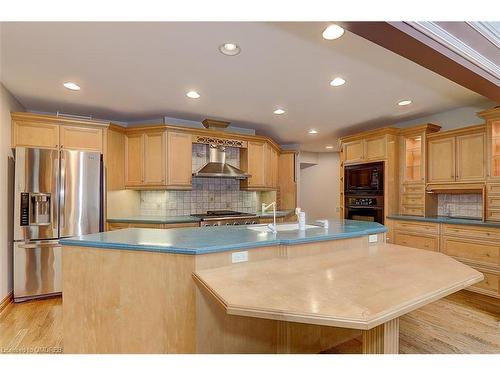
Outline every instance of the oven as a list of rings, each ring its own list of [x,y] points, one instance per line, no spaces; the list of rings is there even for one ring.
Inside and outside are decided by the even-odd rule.
[[[364,195],[356,195],[354,196],[346,196],[346,203],[345,201],[346,212],[345,219],[375,222],[382,224],[384,223],[384,196]]]
[[[382,161],[375,163],[370,163],[357,165],[347,166],[344,168],[345,172],[345,181],[344,185],[346,194],[360,194],[383,195],[384,185],[384,169]]]

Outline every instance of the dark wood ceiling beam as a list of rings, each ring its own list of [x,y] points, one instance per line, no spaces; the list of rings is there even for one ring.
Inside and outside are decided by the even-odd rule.
[[[410,30],[404,30],[408,26],[401,22],[343,22],[339,24],[347,30],[383,47],[424,67],[454,82],[494,101],[500,102],[500,87],[479,70],[479,68],[465,61],[462,57],[443,46],[439,49],[436,42],[422,34],[417,38],[415,33],[411,34]]]

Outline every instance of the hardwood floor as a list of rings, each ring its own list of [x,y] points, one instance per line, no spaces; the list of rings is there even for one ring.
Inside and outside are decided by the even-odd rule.
[[[12,303],[0,312],[0,353],[21,353],[25,354],[34,353],[62,353],[62,298],[52,298],[31,302],[26,302],[18,304]]]
[[[400,319],[400,353],[493,353],[500,354],[500,300],[466,291],[461,291],[408,314]],[[19,304],[11,304],[0,312],[0,353],[59,353],[63,352],[62,333],[62,298],[53,298],[44,300]],[[357,338],[328,351],[332,353],[361,353],[361,341]]]

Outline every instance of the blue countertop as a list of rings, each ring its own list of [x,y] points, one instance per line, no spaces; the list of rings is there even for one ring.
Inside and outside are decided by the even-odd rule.
[[[201,220],[196,217],[187,215],[183,216],[160,216],[142,215],[133,216],[120,218],[108,218],[106,222],[113,223],[137,223],[160,224],[166,224],[185,223],[198,222]],[[276,217],[285,217],[293,213],[295,210],[282,210],[280,211],[276,211]],[[266,218],[273,218],[273,211],[262,214],[261,212],[256,212],[257,217]]]
[[[470,225],[493,227],[500,228],[500,223],[493,222],[489,222],[476,219],[457,218],[442,216],[438,216],[424,217],[418,216],[396,215],[387,216],[388,219],[412,221],[428,222],[449,224]]]
[[[87,235],[60,240],[61,245],[145,251],[188,254],[193,255],[284,244],[289,245],[351,238],[386,232],[388,230],[382,225],[377,223],[360,221],[329,219],[330,224],[328,229],[320,227],[307,229],[303,231],[295,230],[279,232],[275,234],[271,232],[260,232],[249,229],[245,226],[185,228],[171,229],[148,229],[132,228]]]

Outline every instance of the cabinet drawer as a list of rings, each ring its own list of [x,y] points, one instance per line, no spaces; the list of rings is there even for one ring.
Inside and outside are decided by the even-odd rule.
[[[107,230],[110,231],[122,229],[129,228],[131,224],[127,223],[122,223],[114,222],[112,223],[108,223],[107,226]]]
[[[424,213],[424,208],[422,205],[421,207],[407,206],[403,205],[401,210],[401,214],[403,215],[416,216],[425,216]]]
[[[487,207],[495,209],[500,209],[500,195],[498,196],[488,196],[487,201]]]
[[[482,264],[490,266],[500,266],[500,243],[492,242],[490,243],[471,240],[467,240],[447,237],[443,237],[441,247],[441,251],[446,254],[452,256],[468,261],[479,264]]]
[[[418,222],[412,221],[395,221],[395,229],[403,231],[417,232],[419,234],[438,234],[439,224],[435,223]]]
[[[450,236],[467,237],[482,240],[500,240],[500,228],[482,227],[476,226],[460,225],[444,224],[442,227],[442,232],[444,236]]]
[[[398,245],[406,246],[426,250],[439,251],[439,243],[438,236],[428,236],[424,235],[410,234],[396,230],[395,233],[394,243]]]
[[[484,270],[479,267],[478,271],[484,274],[484,280],[480,282],[475,284],[468,288],[472,291],[496,297],[500,297],[500,274],[489,271]]]
[[[500,221],[500,209],[496,210],[488,209],[486,212],[486,220],[493,221]]]
[[[403,205],[414,206],[423,206],[424,204],[424,195],[422,194],[403,194],[402,197],[402,203]]]
[[[500,184],[488,184],[486,186],[488,196],[489,195],[500,195]]]
[[[192,223],[179,223],[167,224],[163,224],[162,228],[166,229],[175,228],[194,227],[198,227],[200,226],[199,222],[194,222]]]
[[[423,184],[404,184],[403,187],[403,193],[425,193],[425,185]]]
[[[149,223],[130,223],[129,227],[132,228],[144,228],[157,229],[161,229],[163,228],[163,224]]]

